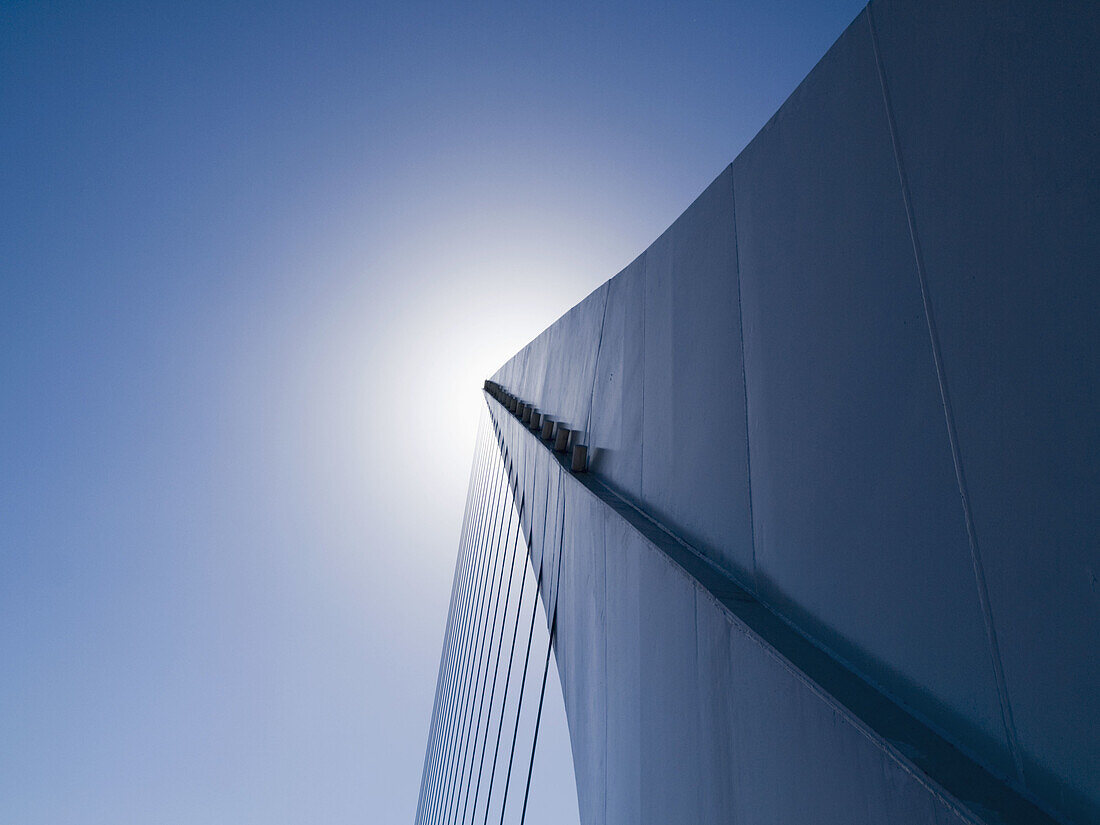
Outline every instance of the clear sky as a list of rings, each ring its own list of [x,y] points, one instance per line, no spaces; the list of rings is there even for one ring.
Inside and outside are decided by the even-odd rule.
[[[862,3],[818,0],[705,3],[69,3],[8,0],[0,5],[0,822],[33,825],[411,822],[414,809],[480,405],[480,382],[530,338],[641,252],[739,152],[858,12]],[[545,821],[565,821],[550,809],[568,781],[568,747],[558,698],[536,766]]]

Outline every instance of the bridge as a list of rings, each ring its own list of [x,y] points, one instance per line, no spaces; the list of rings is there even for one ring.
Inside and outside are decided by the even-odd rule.
[[[417,815],[417,823],[523,821],[552,647],[566,704],[582,823],[1079,823],[1100,821],[1100,491],[1099,184],[1100,7],[1093,3],[873,0],[749,145],[650,248],[522,349],[484,384],[486,415],[472,478]],[[550,646],[532,646],[536,621],[546,624]]]

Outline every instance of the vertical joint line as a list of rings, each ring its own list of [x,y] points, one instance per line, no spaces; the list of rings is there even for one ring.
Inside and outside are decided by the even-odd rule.
[[[609,297],[611,283],[609,280],[605,285],[605,290],[604,302],[595,360],[594,363],[589,402],[585,426],[585,441],[591,448],[591,437],[590,430],[592,411],[594,400],[594,390],[598,374],[599,358],[602,347],[602,342],[606,319],[606,314]]]
[[[735,280],[737,295],[738,324],[740,348],[742,388],[746,434],[745,442],[746,456],[746,466],[750,536],[751,562],[752,566],[751,573],[754,594],[759,595],[755,538],[755,525],[753,507],[751,461],[751,448],[749,430],[749,419],[747,399],[747,379],[745,363],[744,328],[741,288],[741,274],[739,256],[739,242],[737,231],[736,196],[731,165],[731,199],[733,206],[733,225]]]
[[[942,404],[950,449],[965,523],[978,596],[983,616],[1006,737],[1019,784],[1025,786],[1024,770],[1016,734],[989,597],[985,573],[974,526],[957,437],[956,429],[942,362],[942,356],[928,290],[922,253],[916,228],[910,191],[904,167],[899,139],[871,7],[868,3],[866,10],[872,48],[883,98],[883,102],[914,256],[916,271]]]
[[[641,333],[642,337],[641,356],[641,397],[639,430],[637,439],[639,446],[639,475],[638,486],[639,496],[643,501],[645,497],[644,475],[645,459],[645,408],[646,364],[646,298],[648,290],[648,255],[643,251],[642,258],[641,298],[642,310],[642,316]]]

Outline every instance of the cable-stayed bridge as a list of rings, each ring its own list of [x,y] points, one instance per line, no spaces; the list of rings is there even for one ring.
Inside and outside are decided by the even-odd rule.
[[[419,823],[518,822],[525,816],[546,679],[556,660],[569,722],[582,823],[1082,823],[1100,820],[1100,477],[1099,262],[1100,7],[1087,3],[873,0],[743,152],[648,250],[521,350],[485,384],[486,415],[471,483],[418,811]]]

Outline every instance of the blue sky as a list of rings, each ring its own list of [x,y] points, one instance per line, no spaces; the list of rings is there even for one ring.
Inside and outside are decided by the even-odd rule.
[[[559,315],[642,251],[738,153],[857,13],[858,2],[759,2],[746,3],[590,4],[277,3],[86,4],[5,2],[0,10],[0,662],[0,821],[24,823],[346,823],[411,821],[414,810],[484,377]],[[568,745],[559,700],[548,712],[534,793],[547,822],[568,775]]]

